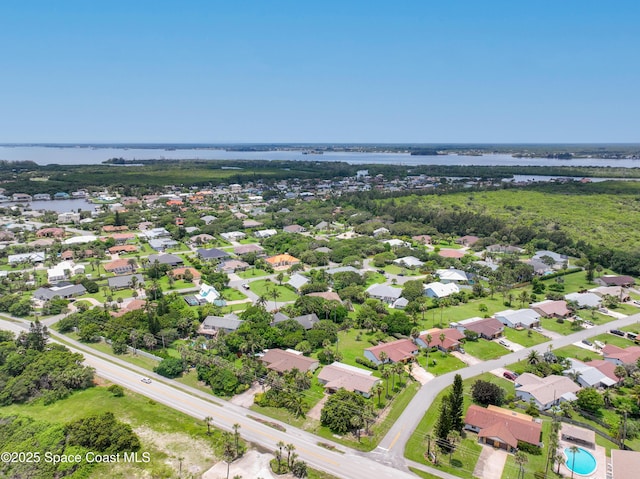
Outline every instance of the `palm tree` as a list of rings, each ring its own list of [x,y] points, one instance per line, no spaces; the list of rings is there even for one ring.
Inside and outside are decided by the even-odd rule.
[[[528,458],[524,452],[520,451],[519,451],[514,454],[514,459],[519,468],[518,478],[522,477],[523,479],[524,477],[524,464],[528,463]]]
[[[210,427],[213,422],[213,417],[209,416],[208,416],[204,418],[204,421],[207,427],[207,435],[210,435]]]
[[[138,353],[136,351],[137,343],[137,342],[139,338],[139,333],[137,330],[133,329],[130,333],[130,340],[131,340],[134,351],[134,355]]]
[[[277,304],[277,300],[281,295],[281,294],[278,290],[274,288],[274,289],[270,291],[270,295],[273,299],[275,304],[275,309],[278,309]]]
[[[430,345],[433,339],[431,335],[432,334],[427,334],[425,338],[425,343],[427,344],[427,348],[425,352],[426,360],[426,365],[425,370],[428,370],[428,354],[430,349]]]
[[[398,362],[393,365],[393,370],[398,376],[399,381],[399,385],[402,385],[401,376],[404,371],[404,364],[400,362]],[[395,382],[394,384],[394,390],[395,388]]]
[[[238,432],[241,427],[242,426],[238,423],[234,423],[236,424],[233,424],[234,437],[235,441],[235,452],[237,458],[239,455],[239,436],[240,438],[239,432]]]
[[[415,327],[411,329],[410,336],[413,340],[415,342],[420,335],[420,332],[418,328],[416,327]]]
[[[534,350],[532,350],[529,354],[527,358],[527,362],[532,365],[537,364],[540,362],[540,356],[538,352]]]
[[[155,348],[156,344],[157,346],[157,341],[154,335],[150,333],[145,333],[143,337],[143,344],[144,342],[146,348],[150,350]]]
[[[292,454],[293,452],[296,448],[294,444],[290,443],[285,446],[285,450],[287,451],[287,464],[290,469],[292,466]]]
[[[443,343],[446,338],[446,335],[444,333],[440,333],[439,338],[441,343],[441,347],[444,352],[445,350]]]
[[[379,359],[382,364],[386,364],[385,363],[388,358],[388,356],[386,352],[385,351],[381,351],[379,355]]]
[[[389,369],[383,367],[380,371],[381,373],[381,377],[386,380],[386,394],[385,398],[389,399],[389,381],[390,373]]]
[[[571,475],[571,479],[573,479],[575,466],[576,454],[579,453],[579,449],[575,444],[568,448],[573,455],[572,458],[572,468],[571,466],[572,471]]]
[[[381,395],[384,390],[384,388],[382,384],[381,383],[377,383],[373,388],[374,393],[377,394],[378,398],[378,407],[381,407]]]
[[[523,290],[520,294],[518,298],[520,301],[523,308],[524,308],[526,304],[528,304],[530,298],[528,292],[525,290]]]
[[[559,453],[555,455],[555,463],[557,464],[557,468],[556,473],[558,476],[560,473],[560,468],[564,463],[565,465],[565,457],[563,453]]]

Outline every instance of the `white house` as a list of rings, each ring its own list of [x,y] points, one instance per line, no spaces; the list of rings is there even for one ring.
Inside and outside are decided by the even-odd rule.
[[[577,399],[576,393],[582,388],[568,378],[563,376],[551,375],[544,378],[528,373],[524,373],[515,379],[515,391],[516,397],[528,403],[532,398],[537,408],[541,410],[546,410],[564,401],[573,401]]]
[[[458,285],[454,283],[449,283],[445,284],[440,282],[432,282],[424,286],[424,293],[427,297],[434,298],[443,298],[451,295],[460,291]]]
[[[220,295],[218,291],[212,286],[206,284],[202,282],[199,293],[195,296],[199,300],[204,300],[209,303],[213,303],[217,300],[220,299]]]
[[[467,282],[468,278],[467,273],[461,270],[453,268],[447,269],[440,269],[436,270],[436,275],[440,278],[440,282],[445,283],[458,283]]]
[[[373,298],[378,299],[382,301],[390,304],[394,303],[397,299],[401,297],[402,293],[402,289],[389,286],[381,284],[373,284],[365,291]]]
[[[416,267],[420,267],[424,265],[424,262],[413,256],[408,256],[400,258],[394,260],[393,263],[401,267],[407,267],[411,268]]]
[[[495,313],[494,317],[507,327],[514,328],[531,328],[539,326],[540,322],[540,314],[531,309],[521,309],[515,311],[511,309]]]
[[[85,270],[85,265],[77,265],[72,261],[63,261],[56,265],[51,268],[47,269],[47,275],[49,284],[50,283],[67,279],[77,274],[84,274]]]

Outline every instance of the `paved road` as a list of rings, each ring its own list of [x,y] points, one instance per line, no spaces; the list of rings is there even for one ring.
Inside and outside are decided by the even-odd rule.
[[[363,454],[327,440],[319,438],[305,431],[286,425],[286,432],[279,431],[254,420],[247,416],[260,417],[270,422],[274,420],[209,395],[193,388],[174,382],[143,369],[104,354],[86,349],[80,343],[64,338],[70,350],[84,354],[85,364],[94,368],[99,376],[198,419],[210,416],[214,418],[214,426],[231,432],[234,423],[241,424],[241,436],[248,441],[274,451],[278,442],[293,443],[300,457],[313,467],[347,479],[404,479],[415,478],[404,466],[402,471],[379,463]],[[29,327],[27,322],[21,321],[11,322],[0,319],[0,329],[7,329],[19,333]],[[342,453],[331,451],[319,446],[318,441],[332,444]],[[139,381],[143,375],[153,379],[152,384],[146,384]],[[52,334],[52,341],[58,335]],[[99,356],[107,356],[108,360]]]

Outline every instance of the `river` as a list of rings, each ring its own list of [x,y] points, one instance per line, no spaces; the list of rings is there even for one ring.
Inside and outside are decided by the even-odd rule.
[[[515,158],[507,154],[489,154],[478,156],[453,154],[434,156],[412,156],[407,153],[341,152],[326,152],[320,155],[314,154],[303,154],[301,150],[263,151],[245,152],[211,148],[181,148],[175,149],[153,148],[93,147],[83,146],[6,146],[0,146],[0,160],[18,161],[29,160],[41,165],[53,164],[68,165],[97,164],[112,158],[123,158],[127,160],[164,159],[241,160],[282,160],[323,162],[328,161],[338,161],[353,164],[426,165],[527,166],[578,166],[640,168],[640,159],[620,159],[582,158],[567,160],[543,158]]]

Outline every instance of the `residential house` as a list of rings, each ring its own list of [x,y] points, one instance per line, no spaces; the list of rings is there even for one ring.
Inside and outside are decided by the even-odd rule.
[[[623,287],[619,286],[603,286],[599,287],[588,290],[602,298],[606,296],[610,296],[615,298],[621,302],[627,302],[631,300],[629,293]]]
[[[594,293],[590,292],[586,292],[582,293],[577,292],[575,293],[566,294],[564,297],[567,302],[575,302],[578,308],[582,309],[585,308],[599,308],[601,305],[601,298]]]
[[[495,313],[494,317],[506,326],[515,329],[528,329],[540,326],[540,314],[532,309],[524,308],[526,309],[512,310],[511,309]]]
[[[306,296],[319,297],[323,298],[327,301],[336,301],[342,304],[342,301],[338,293],[331,291],[327,291],[329,292],[315,292],[307,294]]]
[[[157,238],[155,239],[150,239],[148,242],[149,246],[156,251],[162,252],[168,249],[177,247],[179,244],[178,242],[170,238]]]
[[[108,237],[113,238],[116,244],[121,245],[127,243],[127,242],[135,240],[136,236],[132,233],[114,233]]]
[[[328,275],[332,276],[338,273],[348,272],[352,272],[362,276],[363,272],[363,271],[356,268],[352,266],[339,266],[341,267],[337,267],[326,269],[325,271]]]
[[[250,264],[246,262],[239,260],[235,259],[231,259],[225,261],[219,265],[217,269],[227,274],[233,273],[237,271],[243,271],[249,268]]]
[[[607,477],[613,479],[637,479],[636,475],[640,469],[640,452],[629,450],[612,449],[611,450],[611,468],[607,473]]]
[[[600,369],[595,367],[589,363],[585,363],[572,358],[567,358],[570,363],[570,367],[563,371],[563,375],[570,377],[582,387],[604,388],[613,386],[620,381],[616,378],[612,378],[610,377]],[[613,371],[615,368],[615,364],[602,360],[601,363],[610,366]]]
[[[393,259],[393,263],[401,267],[414,268],[418,268],[424,265],[424,262],[413,256],[407,256],[405,257],[398,258],[394,260]]]
[[[32,196],[27,194],[19,193],[14,193],[12,196],[12,201],[22,203],[27,202],[31,202],[32,200]]]
[[[260,246],[256,244],[249,244],[247,245],[243,245],[235,247],[233,251],[235,255],[241,256],[252,253],[254,253],[259,256],[264,255],[264,249]]]
[[[441,298],[447,297],[460,291],[459,286],[455,283],[449,283],[433,282],[428,284],[424,285],[424,293],[427,297],[440,299]]]
[[[366,291],[370,297],[381,300],[382,301],[391,304],[401,297],[402,293],[402,289],[382,284],[377,284],[377,283],[370,286]]]
[[[130,288],[132,284],[132,278],[135,277],[136,279],[136,283],[138,288],[144,285],[145,282],[142,274],[133,274],[131,275],[127,275],[111,277],[107,278],[109,288],[116,290],[121,289]]]
[[[386,356],[385,363],[408,362],[413,360],[419,351],[418,346],[408,339],[402,339],[386,343],[382,343],[364,350],[364,357],[378,365],[384,363],[380,356],[383,351]]]
[[[542,447],[542,423],[528,415],[493,406],[486,408],[473,404],[468,409],[464,420],[466,429],[477,433],[479,442],[511,452],[516,452],[518,448],[518,442],[523,442],[538,447]]]
[[[398,239],[390,239],[388,240],[384,240],[383,243],[388,244],[392,249],[394,248],[407,247],[407,248],[411,246],[408,242]]]
[[[145,238],[148,240],[163,238],[167,238],[171,236],[170,232],[166,229],[162,227],[146,229],[141,228],[139,229],[143,230],[140,234],[140,236]]]
[[[466,272],[452,267],[447,269],[440,269],[436,270],[436,274],[439,278],[441,283],[447,284],[448,283],[455,283],[459,284],[468,282],[469,278]]]
[[[65,280],[70,278],[78,274],[84,274],[85,270],[85,266],[80,264],[76,264],[72,261],[62,261],[56,265],[51,268],[47,269],[47,275],[49,283]]]
[[[476,236],[470,235],[466,235],[455,239],[456,243],[464,246],[471,247],[480,240],[480,238]]]
[[[84,286],[80,284],[77,285],[73,284],[72,285],[62,286],[56,286],[48,288],[41,287],[34,291],[33,296],[36,299],[48,301],[56,297],[63,299],[68,299],[72,297],[84,295],[87,292]]]
[[[220,294],[214,287],[209,285],[205,283],[201,283],[199,293],[195,296],[198,301],[202,303],[206,302],[212,304],[218,304],[215,302],[220,302]]]
[[[301,288],[308,283],[309,283],[310,279],[298,273],[294,273],[290,278],[287,284],[294,288],[296,291],[300,291]]]
[[[568,256],[556,253],[551,251],[546,250],[537,251],[533,256],[531,260],[538,260],[546,263],[548,262],[553,269],[561,269],[568,261]],[[550,262],[553,261],[553,263]]]
[[[135,260],[127,259],[118,259],[103,265],[104,270],[108,272],[112,272],[118,275],[129,274],[134,273],[136,264]]]
[[[180,256],[172,254],[152,254],[148,256],[148,261],[149,265],[154,265],[156,262],[161,265],[168,265],[174,267],[176,267],[183,264],[183,260]]]
[[[206,215],[204,216],[203,216],[199,219],[202,221],[207,225],[208,225],[217,219],[215,216],[210,215]]]
[[[397,299],[390,305],[394,309],[402,309],[406,308],[409,303],[409,302],[406,298],[402,297],[401,297]]]
[[[128,231],[129,230],[128,226],[124,225],[119,226],[111,225],[106,225],[102,227],[102,230],[106,233],[112,233]]]
[[[295,224],[293,225],[284,226],[283,231],[289,233],[303,233],[307,231],[305,227]]]
[[[319,365],[319,361],[316,359],[305,357],[302,353],[291,350],[285,350],[274,348],[275,349],[266,350],[264,354],[260,359],[265,364],[268,369],[283,373],[296,369],[302,372],[313,372]]]
[[[212,261],[217,261],[231,257],[228,252],[215,248],[211,248],[207,249],[203,248],[199,248],[196,252],[199,257],[203,260]]]
[[[451,326],[454,327],[464,333],[464,330],[468,330],[477,333],[480,337],[488,340],[492,340],[501,337],[504,332],[504,326],[501,322],[494,318],[472,318],[455,323],[451,323]]]
[[[81,214],[76,212],[66,212],[62,213],[59,213],[57,217],[57,223],[60,224],[79,223],[79,222],[81,218]]]
[[[302,326],[306,330],[310,330],[319,320],[315,313],[308,314],[291,318],[280,312],[275,314],[271,324],[273,326],[283,321],[292,320],[296,322]]]
[[[626,348],[622,348],[611,344],[606,344],[602,350],[604,360],[617,365],[632,364],[636,364],[640,356],[640,346],[630,346]]]
[[[228,333],[235,331],[242,325],[243,321],[239,319],[237,315],[231,313],[222,317],[218,316],[208,316],[204,319],[199,328],[198,333],[209,338],[217,336],[218,332],[221,331]]]
[[[193,280],[196,281],[200,280],[201,274],[199,271],[192,267],[178,267],[171,270],[171,274],[173,275],[174,279],[178,280],[183,279],[188,270]]]
[[[262,239],[277,235],[277,231],[274,229],[264,229],[266,230],[261,230],[254,232],[254,236],[259,239]]]
[[[280,254],[270,257],[266,258],[266,262],[270,264],[274,269],[286,269],[293,265],[300,263],[300,260],[291,255],[287,254]]]
[[[380,379],[372,375],[372,371],[366,371],[362,369],[339,362],[335,362],[323,368],[318,375],[318,380],[328,391],[332,393],[342,389],[353,392],[357,392],[366,398],[369,398],[374,387],[382,381]]]
[[[189,240],[191,244],[199,245],[200,244],[204,244],[213,241],[215,238],[211,235],[204,233],[192,236]]]
[[[124,254],[136,252],[138,248],[134,245],[117,245],[119,246],[115,246],[108,248],[109,255],[110,254],[119,254],[124,253]]]
[[[36,232],[36,236],[40,238],[46,237],[55,238],[64,238],[65,234],[65,230],[62,228],[50,227],[48,228],[42,228]]]
[[[70,261],[74,259],[74,252],[71,250],[66,250],[60,253],[60,257],[62,261]]]
[[[546,410],[562,402],[569,401],[573,401],[577,399],[576,393],[582,388],[570,379],[563,376],[551,375],[543,378],[529,373],[524,373],[515,379],[515,394],[517,398],[522,400],[527,403],[533,400],[537,408],[541,410]]]
[[[618,275],[604,275],[594,279],[594,282],[602,286],[615,286],[627,288],[631,287],[635,284],[635,280],[633,277],[624,275],[616,276]]]
[[[260,222],[252,219],[247,219],[243,221],[243,228],[255,228],[263,225],[264,224]]]
[[[456,328],[448,328],[444,329],[434,328],[426,331],[423,331],[415,341],[417,345],[423,348],[430,347],[436,347],[442,351],[446,352],[457,351],[461,346],[461,340],[465,338],[465,335]],[[428,346],[427,344],[428,336],[431,336],[431,340]],[[441,339],[441,335],[445,335],[443,339]]]
[[[531,304],[531,308],[535,311],[541,316],[547,318],[566,318],[572,315],[572,311],[568,309],[566,301],[562,300],[547,300]]]
[[[466,253],[464,250],[454,249],[450,249],[442,248],[438,253],[438,255],[444,258],[460,259],[466,255]]]
[[[33,252],[31,253],[25,253],[8,255],[8,264],[11,265],[23,263],[32,263],[30,264],[43,263],[47,256],[44,252]]]
[[[232,232],[221,233],[220,236],[227,241],[231,242],[232,241],[238,241],[242,239],[246,238],[246,234],[242,232],[236,231],[230,231]]]
[[[372,233],[374,237],[378,237],[390,234],[390,230],[384,227],[382,227],[372,231]]]
[[[417,236],[412,236],[412,240],[425,245],[430,245],[432,242],[432,237],[429,235],[415,235]]]
[[[109,314],[113,317],[119,317],[124,315],[132,311],[144,309],[147,303],[145,300],[138,299],[133,299],[123,304],[123,306],[117,311],[110,311]]]

